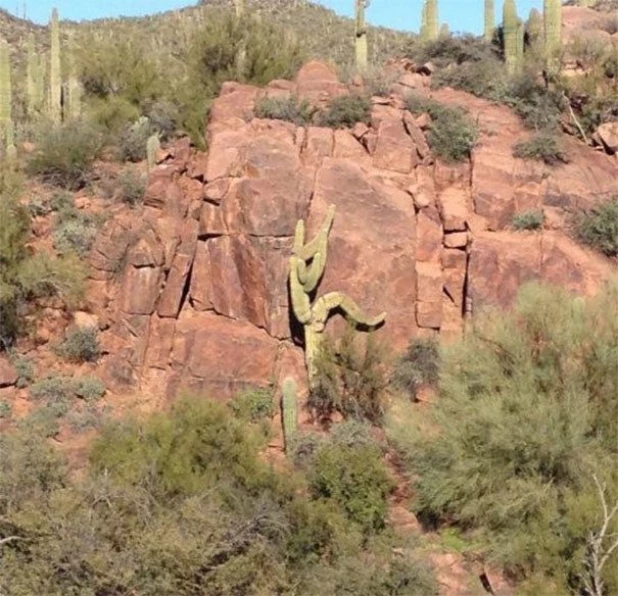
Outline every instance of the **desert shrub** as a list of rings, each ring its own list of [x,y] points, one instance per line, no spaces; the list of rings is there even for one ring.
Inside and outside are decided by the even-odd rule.
[[[541,161],[548,165],[553,166],[560,164],[565,164],[570,162],[568,154],[561,149],[558,142],[555,137],[544,134],[534,135],[530,140],[517,143],[513,148],[513,156],[518,158]]]
[[[97,235],[101,222],[101,217],[77,209],[72,198],[61,203],[54,219],[54,245],[57,251],[63,255],[72,252],[82,257],[88,254]]]
[[[384,528],[388,507],[387,498],[394,486],[382,458],[381,450],[374,444],[363,444],[349,446],[328,442],[319,449],[308,471],[309,485],[313,498],[330,500],[338,505],[349,519],[359,525],[365,534],[371,534]]]
[[[309,431],[300,431],[293,435],[286,446],[286,454],[292,461],[296,467],[301,468],[308,466],[322,445],[325,439],[324,435]]]
[[[99,399],[106,393],[106,386],[104,382],[97,377],[89,376],[85,376],[76,378],[74,392],[77,397],[83,399],[87,402],[97,401]]]
[[[529,73],[525,73],[511,82],[505,95],[502,99],[504,103],[511,106],[520,116],[527,127],[539,131],[553,131],[558,129],[562,112],[563,96],[559,91],[548,89],[537,82],[536,78]]]
[[[10,403],[4,400],[0,400],[0,419],[7,419],[11,417],[12,413],[12,407]]]
[[[424,44],[415,44],[408,49],[408,57],[419,63],[431,62],[441,68],[454,64],[459,65],[475,62],[483,62],[499,57],[496,49],[481,38],[469,34],[461,36],[445,36]]]
[[[74,362],[96,362],[100,356],[101,352],[98,335],[98,329],[94,327],[73,327],[67,332],[64,340],[57,350],[65,359]]]
[[[271,119],[288,121],[300,126],[304,126],[310,122],[314,111],[310,105],[306,100],[301,101],[297,98],[293,96],[288,98],[281,98],[277,97],[269,98],[264,98],[257,103],[255,109],[255,114],[257,118]]]
[[[80,433],[88,431],[92,429],[102,429],[108,422],[106,411],[97,406],[89,405],[81,409],[73,409],[66,415],[66,421],[73,432]]]
[[[355,419],[350,419],[333,425],[330,429],[330,433],[329,440],[332,445],[348,448],[365,447],[369,446],[373,447],[380,446],[374,434],[373,429],[369,424]]]
[[[267,419],[270,420],[274,414],[275,409],[273,392],[272,388],[257,388],[246,389],[234,397],[230,404],[232,410],[237,417],[254,422]]]
[[[141,204],[146,188],[146,179],[140,174],[131,170],[125,170],[117,177],[118,195],[121,201],[132,207]]]
[[[382,348],[378,344],[374,336],[370,334],[364,346],[359,346],[358,337],[351,325],[337,343],[325,337],[316,360],[316,378],[308,400],[308,405],[320,420],[327,422],[336,411],[348,418],[364,419],[377,424],[381,421],[384,410],[384,393],[386,382],[382,360]]]
[[[42,134],[35,152],[31,157],[28,163],[28,169],[30,173],[39,177],[44,181],[53,185],[72,190],[82,188],[88,181],[92,166],[102,147],[102,140],[101,135],[85,122],[71,122],[50,128]]]
[[[435,101],[426,99],[414,94],[409,94],[406,99],[407,108],[414,114],[426,112],[431,116],[432,120],[431,128],[428,135],[428,141],[433,151],[439,156],[447,161],[459,161],[470,158],[473,149],[476,143],[478,133],[476,127],[467,114],[463,109],[450,107]]]
[[[49,214],[52,210],[51,206],[49,201],[44,198],[39,196],[34,196],[28,203],[28,209],[31,217],[41,217]]]
[[[325,110],[319,114],[318,119],[320,125],[335,128],[341,128],[352,127],[357,123],[361,122],[367,124],[369,123],[371,114],[371,103],[369,98],[363,95],[353,94],[333,98],[329,103]]]
[[[61,376],[50,376],[35,382],[31,385],[30,392],[33,399],[43,401],[50,403],[59,402],[64,402],[75,395],[75,382],[71,377]]]
[[[416,400],[419,389],[423,386],[434,387],[438,384],[440,361],[439,347],[435,339],[415,339],[410,344],[405,352],[396,365],[393,375],[393,383],[406,392],[412,400]]]
[[[11,362],[13,365],[18,376],[17,385],[18,388],[23,388],[29,385],[34,379],[34,368],[30,359],[24,356],[11,354]]]
[[[157,131],[148,117],[142,117],[135,122],[127,126],[119,138],[119,147],[120,157],[122,161],[139,162],[147,158],[147,150],[146,146],[149,137]]]
[[[517,231],[525,231],[542,230],[545,222],[545,213],[541,210],[533,210],[520,213],[515,215],[512,220],[512,228]]]
[[[455,345],[444,354],[440,379],[440,397],[431,408],[428,429],[408,427],[398,435],[411,473],[418,475],[416,509],[425,523],[446,521],[481,538],[486,557],[502,562],[510,574],[519,579],[542,575],[555,593],[577,592],[586,571],[586,544],[589,533],[600,530],[602,513],[593,474],[607,483],[608,500],[613,503],[618,494],[618,477],[612,463],[618,455],[618,420],[615,415],[618,392],[618,286],[607,287],[594,299],[575,298],[564,290],[532,284],[522,288],[514,313],[486,313],[459,345]],[[608,594],[617,589],[610,565],[605,569]]]
[[[580,215],[576,220],[576,232],[579,239],[584,243],[610,257],[614,257],[618,256],[618,196],[603,203],[591,210]]]
[[[27,208],[14,197],[12,193],[8,192],[0,197],[0,262],[0,350],[11,346],[16,337],[24,331],[22,324],[22,314],[29,301],[38,297],[54,295],[60,296],[68,303],[79,299],[82,293],[85,276],[83,264],[77,263],[72,258],[54,259],[46,253],[33,254],[27,247],[30,224],[30,215]]]
[[[504,65],[498,58],[489,58],[481,61],[472,61],[450,66],[436,72],[432,78],[432,86],[437,88],[444,87],[450,87],[463,90],[477,96],[492,99],[497,98],[503,95],[508,84],[506,79]]]

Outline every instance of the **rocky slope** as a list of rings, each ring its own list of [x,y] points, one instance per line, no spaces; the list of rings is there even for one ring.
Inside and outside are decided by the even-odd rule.
[[[184,139],[160,156],[160,164],[152,173],[141,211],[119,208],[103,229],[91,255],[90,308],[98,320],[105,354],[99,369],[112,391],[123,393],[133,389],[167,398],[186,388],[224,397],[244,386],[275,384],[286,374],[304,377],[303,355],[288,306],[287,264],[297,219],[306,217],[310,233],[318,228],[330,203],[337,207],[326,273],[319,291],[343,290],[372,315],[386,309],[389,319],[379,335],[396,350],[402,350],[412,337],[434,333],[450,339],[459,336],[474,313],[493,305],[508,307],[523,282],[538,278],[588,295],[615,272],[615,264],[571,240],[565,232],[569,213],[618,193],[618,159],[569,140],[570,164],[554,168],[512,158],[512,145],[530,136],[510,109],[448,89],[432,93],[441,102],[465,106],[477,121],[482,134],[470,162],[451,166],[433,158],[425,139],[426,117],[415,118],[405,109],[402,94],[411,90],[428,95],[428,77],[404,72],[389,99],[374,98],[370,126],[358,125],[352,130],[335,130],[253,118],[253,109],[258,98],[296,95],[318,103],[349,91],[326,64],[308,63],[293,81],[273,81],[266,89],[227,83],[213,109],[209,126],[210,152],[195,152]],[[514,213],[544,208],[549,222],[541,233],[516,233],[508,229]]]

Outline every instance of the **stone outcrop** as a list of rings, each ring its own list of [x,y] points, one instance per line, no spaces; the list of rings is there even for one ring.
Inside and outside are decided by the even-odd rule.
[[[425,137],[431,121],[408,113],[400,96],[374,102],[370,123],[339,131],[253,118],[255,103],[262,97],[301,97],[319,105],[330,98],[350,92],[328,66],[314,62],[303,67],[296,81],[274,81],[264,89],[233,83],[226,83],[210,114],[208,154],[195,151],[185,138],[160,154],[160,163],[151,174],[143,205],[137,213],[123,207],[105,225],[92,251],[91,309],[102,327],[103,373],[112,390],[133,387],[170,396],[181,390],[200,391],[222,398],[244,386],[279,384],[282,376],[302,376],[303,356],[288,304],[287,270],[296,221],[304,218],[312,237],[332,203],[338,211],[330,237],[328,263],[319,293],[341,289],[370,314],[388,311],[387,323],[378,333],[396,352],[404,349],[413,336],[438,334],[451,338],[461,335],[466,318],[492,304],[510,306],[521,284],[533,278],[553,282],[583,293],[593,293],[612,272],[612,263],[571,242],[559,228],[525,235],[508,231],[513,214],[533,209],[561,212],[593,205],[596,200],[618,192],[616,159],[571,141],[571,164],[553,168],[512,158],[512,146],[530,135],[510,110],[460,92],[445,89],[434,94],[437,100],[467,108],[480,125],[481,137],[470,163],[450,165],[434,158]],[[426,75],[405,73],[394,89],[430,93]]]

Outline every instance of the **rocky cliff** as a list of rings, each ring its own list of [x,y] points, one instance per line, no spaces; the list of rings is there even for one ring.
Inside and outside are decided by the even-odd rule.
[[[139,213],[120,206],[102,230],[91,256],[90,308],[98,318],[105,355],[100,366],[110,389],[123,392],[133,387],[166,397],[181,389],[202,390],[221,397],[245,385],[267,385],[290,373],[300,378],[304,375],[302,348],[288,306],[287,265],[297,219],[306,217],[310,235],[320,224],[330,203],[337,206],[326,273],[319,291],[343,290],[372,315],[386,309],[389,319],[379,334],[398,351],[416,336],[438,333],[448,339],[459,336],[470,316],[489,305],[509,306],[522,282],[537,278],[585,293],[594,292],[616,267],[608,260],[578,245],[565,234],[569,213],[618,193],[618,159],[567,139],[571,162],[557,168],[512,158],[512,145],[531,136],[508,108],[452,90],[429,91],[429,78],[416,72],[403,72],[389,99],[374,98],[370,126],[358,125],[351,130],[296,126],[286,122],[256,119],[252,110],[261,97],[297,96],[318,103],[350,91],[326,65],[308,63],[293,81],[274,81],[264,89],[232,83],[226,84],[210,115],[208,153],[196,152],[185,139],[160,154]],[[450,166],[434,158],[426,140],[427,116],[415,117],[405,109],[403,96],[412,89],[445,103],[464,106],[478,123],[480,138],[469,162]],[[543,232],[516,233],[508,229],[514,213],[543,208],[548,218]]]

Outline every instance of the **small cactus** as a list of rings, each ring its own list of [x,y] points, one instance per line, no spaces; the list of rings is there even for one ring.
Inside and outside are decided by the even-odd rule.
[[[60,40],[59,21],[58,10],[53,8],[50,26],[51,36],[50,69],[49,92],[49,114],[51,121],[55,124],[60,123],[62,116],[62,107],[61,105],[62,99],[61,63],[60,58]]]
[[[356,50],[356,68],[361,72],[366,71],[368,64],[367,30],[365,16],[365,8],[369,5],[369,0],[356,0],[356,42],[355,46]]]
[[[3,126],[7,126],[12,117],[12,99],[11,76],[11,71],[9,47],[6,41],[2,40],[0,43],[0,122]]]
[[[160,143],[159,134],[153,134],[148,138],[146,147],[147,153],[147,159],[148,171],[151,171],[156,165],[157,158],[157,154],[161,147]]]
[[[439,36],[439,21],[438,0],[425,0],[424,16],[425,16],[424,22],[426,31],[425,32],[425,41],[435,41]]]
[[[484,38],[487,42],[491,42],[493,40],[495,27],[495,5],[494,0],[485,0],[484,27]]]
[[[294,379],[289,377],[284,380],[282,391],[282,423],[284,435],[285,449],[288,450],[291,440],[297,432],[298,424],[297,388]]]

